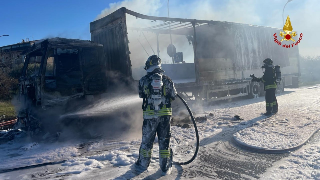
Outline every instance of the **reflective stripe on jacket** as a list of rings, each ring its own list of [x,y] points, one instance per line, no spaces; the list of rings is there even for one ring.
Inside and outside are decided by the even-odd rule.
[[[166,108],[162,107],[159,111],[152,110],[150,109],[150,105],[148,105],[146,110],[143,111],[143,117],[144,115],[145,119],[149,119],[154,117],[163,116],[171,116],[172,114],[172,108]]]
[[[168,76],[162,75],[162,83],[163,81],[162,90],[162,102],[160,105],[160,110],[156,110],[152,109],[153,107],[151,98],[151,93],[150,91],[152,79],[150,78],[151,74],[148,74],[140,79],[139,84],[139,97],[145,99],[145,106],[143,108],[143,115],[144,119],[151,119],[156,118],[160,116],[171,116],[172,114],[171,101],[174,100],[177,93],[174,84],[170,78]]]
[[[265,90],[275,88],[276,90],[277,86],[275,82],[274,84],[270,85],[265,85]]]

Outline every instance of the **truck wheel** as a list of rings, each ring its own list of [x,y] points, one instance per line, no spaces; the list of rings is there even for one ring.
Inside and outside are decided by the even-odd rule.
[[[260,96],[261,92],[261,88],[262,88],[259,82],[252,82],[250,85],[250,90],[249,97],[252,98],[256,98]]]

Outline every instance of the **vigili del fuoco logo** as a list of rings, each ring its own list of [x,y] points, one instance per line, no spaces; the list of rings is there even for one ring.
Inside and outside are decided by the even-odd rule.
[[[303,34],[301,33],[299,38],[298,41],[295,41],[293,38],[298,35],[295,33],[297,32],[293,31],[293,30],[289,16],[288,16],[284,25],[283,30],[285,32],[280,31],[280,33],[279,35],[283,38],[279,41],[277,38],[276,32],[274,35],[274,42],[280,46],[287,48],[289,48],[298,45],[302,39]],[[293,42],[292,44],[282,43],[283,41],[287,42],[286,41],[291,43],[291,41]]]

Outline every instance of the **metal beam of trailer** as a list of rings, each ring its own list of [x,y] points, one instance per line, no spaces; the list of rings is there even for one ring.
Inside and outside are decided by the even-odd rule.
[[[223,99],[222,97],[212,98],[212,96],[225,95],[219,91],[232,91],[226,98],[241,96],[251,93],[250,96],[254,95],[253,90],[254,87],[250,82],[248,78],[250,74],[262,75],[261,66],[262,60],[267,57],[273,58],[276,64],[280,65],[283,71],[283,76],[290,76],[286,84],[282,83],[282,88],[289,83],[292,78],[297,76],[296,73],[299,72],[299,54],[298,47],[289,49],[279,48],[273,41],[273,34],[281,29],[277,28],[222,21],[203,20],[178,18],[160,17],[144,15],[124,8],[120,8],[107,16],[95,21],[90,24],[90,29],[92,40],[104,44],[105,51],[110,67],[125,63],[125,68],[118,71],[129,72],[131,67],[130,53],[128,43],[128,31],[145,31],[155,33],[157,44],[157,54],[159,54],[159,35],[164,34],[181,35],[186,37],[189,43],[192,43],[194,56],[194,63],[192,63],[194,71],[193,81],[176,84],[177,88],[181,93],[184,92],[192,93],[196,99],[207,99],[207,101]],[[127,27],[127,14],[142,20],[153,22],[146,26]],[[173,71],[177,79],[172,80],[184,80],[188,77],[184,73],[180,74]],[[188,67],[186,62],[181,64],[170,64],[170,66],[178,65],[182,69]],[[121,54],[127,57],[117,57]],[[259,86],[259,92],[264,90]],[[226,83],[228,84],[223,87],[220,85]]]

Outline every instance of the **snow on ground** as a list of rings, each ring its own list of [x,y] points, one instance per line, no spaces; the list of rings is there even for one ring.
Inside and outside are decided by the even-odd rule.
[[[79,148],[79,143],[68,144],[60,143],[53,144],[23,143],[17,143],[11,142],[0,146],[6,153],[1,154],[5,162],[1,168],[2,169],[8,169],[54,161],[66,160],[67,161],[61,164],[61,171],[56,173],[58,175],[65,175],[71,179],[84,179],[94,172],[100,170],[100,180],[102,178],[101,172],[108,172],[108,179],[122,179],[135,177],[135,175],[131,173],[126,173],[138,158],[139,150],[141,139],[136,140],[126,141],[116,141],[112,142],[108,141],[101,141],[90,144],[85,150],[86,154],[80,155]],[[193,128],[184,128],[172,126],[171,130],[173,134],[173,138],[171,138],[171,147],[175,153],[174,157],[176,161],[180,162],[189,160],[192,156],[194,152],[195,134]],[[212,128],[212,124],[213,118],[209,118],[207,122],[202,123],[198,123],[200,139],[211,136],[220,132],[222,127],[216,124],[216,128]],[[153,173],[159,171],[159,152],[158,141],[156,137],[153,150],[153,156],[148,173]],[[178,153],[179,147],[185,147],[189,147],[183,152]],[[2,174],[0,178],[7,178],[6,174]],[[13,158],[11,154],[17,154],[17,156]],[[29,178],[26,174],[23,178]],[[220,125],[224,125],[226,123],[219,123]]]
[[[290,156],[279,161],[272,167],[267,170],[267,172],[260,176],[263,180],[286,179],[320,179],[320,136],[318,132],[315,139],[315,142],[311,143],[300,149],[294,152],[292,152]]]
[[[272,150],[278,150],[294,148],[306,142],[320,127],[320,108],[319,110],[320,102],[320,86],[315,86],[311,88],[296,89],[294,93],[283,95],[278,97],[279,109],[279,113],[263,120],[255,123],[252,127],[244,129],[234,134],[234,138],[239,142],[248,146],[258,148]],[[247,105],[250,107],[242,107],[251,109],[251,105]]]
[[[62,166],[68,166],[69,168],[65,171],[60,172],[57,174],[79,174],[83,172],[84,171],[89,171],[95,168],[101,168],[105,166],[100,162],[94,159],[82,158],[74,158],[62,164]]]
[[[27,166],[49,162],[61,161],[75,156],[79,155],[78,150],[75,143],[48,143],[26,142],[18,142],[12,141],[5,144],[0,144],[0,152],[1,150],[0,157],[1,161],[0,166],[0,171],[5,169],[9,169]]]
[[[226,129],[232,129],[239,132],[234,134],[234,138],[238,141],[249,146],[268,149],[285,149],[294,147],[304,142],[320,125],[319,110],[320,100],[320,96],[319,86],[315,86],[311,88],[287,89],[288,92],[277,97],[279,105],[279,110],[278,114],[270,117],[266,117],[260,114],[265,111],[265,105],[264,98],[251,99],[226,103],[222,103],[212,106],[208,106],[200,108],[192,108],[197,116],[207,115],[208,120],[197,124],[200,136],[200,140],[207,138],[211,138]],[[0,164],[0,168],[11,168],[38,163],[63,159],[68,160],[61,165],[61,170],[55,173],[71,179],[125,179],[145,177],[146,176],[136,176],[130,169],[138,157],[140,143],[140,139],[126,141],[105,141],[101,140],[91,144],[84,149],[85,153],[80,155],[78,148],[79,143],[68,144],[64,143],[51,144],[23,143],[11,143],[0,145],[0,157],[5,163]],[[279,162],[273,167],[269,169],[263,177],[267,179],[291,179],[295,177],[305,179],[319,179],[320,149],[320,142],[311,145],[305,146]],[[195,148],[195,134],[193,128],[184,128],[172,126],[172,131],[171,146],[174,152],[174,160],[179,162],[189,160],[193,155]],[[159,169],[158,155],[159,151],[156,138],[153,151],[153,158],[147,173],[149,178],[153,179],[155,178],[166,179],[159,177],[156,173]],[[10,173],[0,174],[0,178],[4,179],[10,177]],[[177,169],[173,169],[172,177],[177,177]],[[239,115],[242,120],[233,119],[235,115]],[[286,170],[286,175],[280,174]]]
[[[71,173],[78,174],[69,178],[74,179],[86,179],[88,176],[100,179],[107,174],[109,179],[129,179],[135,177],[135,173],[130,172],[130,168],[134,163],[137,159],[139,154],[139,148],[141,140],[139,139],[133,141],[111,142],[98,142],[93,144],[88,147],[88,150],[93,151],[99,151],[99,153],[84,157],[87,159],[92,159],[96,160],[100,162],[106,166],[99,170],[95,168],[96,176],[88,175],[87,172],[83,166],[78,166],[78,170],[74,168],[70,169]],[[180,162],[189,160],[192,156],[194,152],[195,135],[193,128],[184,128],[172,126],[171,130],[173,134],[174,138],[171,138],[171,147],[175,153],[174,160]],[[156,137],[154,144],[153,153],[153,157],[149,168],[147,174],[153,174],[159,170],[159,148],[157,144],[158,142]],[[215,134],[221,132],[221,129],[212,129],[211,124],[208,122],[199,124],[200,138],[204,138]],[[84,160],[75,158],[75,161],[71,160],[71,164],[75,162],[83,164]],[[185,147],[190,146],[185,152],[181,152],[177,153],[179,151],[179,147]],[[115,146],[111,150],[105,151],[104,149],[108,146]],[[113,167],[118,167],[113,172],[109,169]]]

